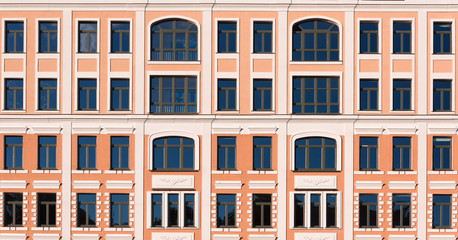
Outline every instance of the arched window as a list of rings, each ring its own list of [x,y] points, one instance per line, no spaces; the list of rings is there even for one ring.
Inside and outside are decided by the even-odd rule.
[[[154,23],[151,27],[151,61],[197,61],[198,56],[197,52],[198,32],[197,26],[190,22],[177,19],[170,19]]]
[[[312,19],[299,22],[293,25],[292,61],[339,61],[339,29],[337,25],[327,21],[316,19]]]
[[[294,169],[297,171],[336,171],[336,142],[334,139],[319,137],[309,137],[305,138],[300,138],[295,141],[295,165]]]
[[[153,170],[160,171],[190,171],[194,170],[194,140],[187,138],[173,136],[175,137],[166,137],[158,138],[153,141]]]

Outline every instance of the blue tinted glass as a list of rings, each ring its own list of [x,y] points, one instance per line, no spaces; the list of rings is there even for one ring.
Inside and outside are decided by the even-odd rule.
[[[39,168],[55,168],[56,166],[56,137],[52,136],[41,136],[38,138],[39,146],[39,159],[38,164],[39,162]]]
[[[6,44],[5,48],[6,52],[23,52],[24,36],[23,22],[7,22],[5,23],[6,31]]]
[[[96,101],[97,81],[94,79],[79,79],[78,84],[79,84],[78,88],[79,88],[78,104],[78,108],[81,110],[92,110],[96,109]]]
[[[57,109],[57,80],[39,80],[39,109],[42,110],[53,110]]]
[[[22,137],[5,136],[5,141],[5,169],[8,169],[13,168],[22,169],[23,155],[23,142]]]
[[[40,47],[39,51],[42,52],[57,52],[57,23],[55,22],[40,22],[39,24],[40,38]]]
[[[378,23],[373,23],[361,22],[360,26],[360,30],[363,31],[377,31],[378,29]]]

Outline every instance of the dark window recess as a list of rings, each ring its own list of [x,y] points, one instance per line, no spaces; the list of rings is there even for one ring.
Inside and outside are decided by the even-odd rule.
[[[54,136],[39,136],[38,139],[38,153],[39,151],[38,160],[38,168],[41,169],[55,169],[57,168],[56,163],[56,137]]]
[[[294,197],[294,227],[301,228],[307,227],[305,225],[305,212],[306,208],[305,203],[305,195],[303,194],[295,194]]]
[[[411,137],[393,137],[393,170],[405,171],[406,170],[411,170]]]
[[[4,164],[4,168],[13,170],[17,169],[18,170],[23,169],[23,137],[21,136],[5,136],[4,140],[5,140]]]
[[[5,79],[5,94],[4,98],[5,102],[5,110],[24,110],[24,104],[23,100],[24,94],[24,84],[22,79]]]
[[[313,228],[317,228],[321,227],[321,209],[321,194],[311,194],[310,197],[310,227]]]
[[[96,194],[79,194],[77,195],[78,203],[77,222],[77,226],[80,227],[96,227]]]
[[[452,141],[450,137],[433,137],[433,170],[439,171],[440,170],[444,171],[448,170],[452,170],[451,165],[451,160],[452,144],[451,146]]]
[[[411,80],[406,80],[397,79],[393,80],[393,110],[398,111],[407,111],[411,110]]]
[[[394,21],[396,22],[393,22],[393,53],[398,54],[406,54],[411,53],[412,49],[411,50],[412,24],[411,22]]]
[[[195,194],[184,194],[184,221],[183,226],[186,227],[194,227],[195,225],[195,200]]]
[[[4,226],[7,227],[19,227],[23,226],[23,194],[21,193],[4,193],[4,209],[3,218]]]
[[[79,38],[79,46],[78,51],[81,53],[93,53],[97,52],[97,22],[79,22],[79,30],[78,34]]]
[[[254,38],[253,47],[253,52],[256,53],[272,53],[272,36],[273,38],[272,29],[272,22],[260,22],[256,21],[253,26],[253,30],[254,30],[253,34]]]
[[[160,171],[194,171],[194,140],[188,138],[178,137],[165,137],[153,140],[153,170]]]
[[[376,228],[377,226],[378,218],[377,214],[378,202],[377,198],[378,198],[377,194],[360,194],[359,197],[359,207],[360,211],[359,215],[359,227],[362,228]]]
[[[270,137],[253,137],[253,170],[268,170],[266,171],[272,170],[272,138]]]
[[[258,228],[270,228],[271,226],[271,211],[272,207],[271,194],[253,194],[253,227]]]
[[[111,53],[129,53],[130,49],[130,23],[128,22],[111,22]]]
[[[151,82],[150,113],[167,113],[174,114],[197,113],[197,81],[196,77],[190,76],[151,76]]]
[[[163,216],[162,211],[162,203],[163,199],[162,198],[162,194],[152,194],[151,198],[152,204],[151,211],[152,209],[151,218],[151,227],[162,227]]]
[[[379,52],[378,47],[378,22],[360,22],[360,53],[365,54],[370,54],[377,53]]]
[[[303,138],[295,140],[295,171],[336,171],[336,141],[333,139],[317,137],[310,137],[308,138]]]
[[[294,114],[339,114],[339,78],[331,77],[293,77],[293,103],[292,110]]]
[[[451,99],[452,101],[451,94],[452,94],[451,87],[452,83],[451,80],[433,80],[433,111],[438,112],[447,112],[451,111]]]
[[[408,194],[393,194],[393,227],[398,228],[410,228],[411,214],[411,196]]]
[[[198,31],[197,26],[190,22],[177,19],[169,19],[153,24],[151,27],[151,61],[198,61]]]
[[[56,226],[56,194],[54,193],[38,193],[38,211],[37,226],[45,227],[49,227]]]
[[[112,79],[111,82],[111,110],[118,111],[128,111],[130,107],[129,105],[130,97],[130,83],[129,79]]]
[[[167,204],[168,212],[168,220],[167,227],[178,227],[179,215],[178,211],[179,203],[179,195],[177,194],[168,194]]]
[[[236,137],[218,137],[217,140],[217,152],[217,161],[217,169],[220,170],[236,170]]]
[[[313,19],[304,21],[294,24],[293,28],[292,59],[294,61],[339,61],[339,28],[333,23],[317,19]]]
[[[361,79],[360,82],[360,110],[365,111],[374,111],[379,110],[378,107],[378,80],[374,79]]]
[[[272,109],[272,80],[268,79],[254,79],[253,82],[253,110],[256,111],[271,111]]]
[[[333,228],[337,227],[337,195],[335,194],[327,194],[326,197],[326,227],[329,228]]]
[[[433,228],[451,228],[452,216],[452,210],[451,195],[435,195],[437,194],[433,195]]]
[[[6,53],[23,53],[24,51],[24,24],[23,22],[15,21],[6,21],[5,24],[5,49],[4,49]]]
[[[38,88],[39,96],[39,110],[46,110],[48,111],[57,110],[57,80],[53,79],[40,79],[39,82],[39,90]]]
[[[95,79],[78,79],[78,110],[92,111],[97,110],[97,80]]]
[[[78,139],[78,169],[87,170],[92,170],[96,169],[96,137],[90,136],[79,136]]]
[[[42,53],[56,53],[57,51],[58,35],[57,22],[39,22],[39,52]]]
[[[452,23],[448,22],[435,22],[433,25],[433,53],[436,54],[448,54],[452,53]]]
[[[110,224],[111,227],[129,227],[129,194],[111,194],[111,204],[110,209],[111,213]]]
[[[235,22],[225,21],[222,21],[218,22],[218,53],[235,53],[237,50],[237,23]]]
[[[234,194],[218,194],[217,197],[217,227],[221,228],[236,227],[236,195]]]
[[[120,170],[128,170],[129,168],[129,137],[125,136],[119,136],[115,137],[111,137],[111,169]]]
[[[367,171],[377,171],[378,169],[378,138],[376,137],[360,137],[360,170]]]
[[[237,102],[236,99],[237,83],[235,79],[218,79],[218,111],[235,111]]]

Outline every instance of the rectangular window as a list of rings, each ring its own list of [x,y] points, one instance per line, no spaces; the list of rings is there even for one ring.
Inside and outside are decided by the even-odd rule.
[[[305,222],[305,213],[306,209],[305,204],[305,195],[303,194],[295,194],[294,197],[294,227],[301,228],[302,228],[306,227]]]
[[[192,139],[179,137],[166,137],[162,138],[156,138],[153,142],[153,171],[194,171],[194,142]]]
[[[237,50],[236,46],[237,44],[237,24],[236,22],[226,21],[219,21],[218,24],[218,53],[235,53]]]
[[[128,170],[129,168],[129,137],[125,136],[121,137],[111,137],[111,169],[118,170]]]
[[[38,162],[38,168],[41,169],[57,169],[56,162],[56,137],[54,136],[39,136],[38,139],[39,146],[38,147],[39,151]]]
[[[97,80],[95,79],[78,79],[78,110],[92,111],[97,110]]]
[[[393,82],[393,110],[396,111],[407,111],[411,110],[411,80],[402,79],[394,79]]]
[[[179,214],[178,213],[179,199],[179,195],[177,194],[168,194],[167,206],[168,212],[168,222],[167,226],[170,227],[178,227]]]
[[[411,137],[393,137],[393,170],[405,171],[406,170],[411,170]]]
[[[163,220],[162,207],[162,203],[163,199],[162,198],[162,194],[152,194],[151,201],[152,199],[152,204],[151,211],[152,209],[151,220],[151,227],[161,227],[162,225]]]
[[[452,81],[450,80],[444,80],[440,79],[442,80],[433,80],[433,111],[442,112],[440,111],[446,112],[451,111],[451,107]]]
[[[316,192],[311,193],[298,193],[294,194],[294,228],[338,228],[338,210],[340,210],[340,203],[338,203],[338,197],[336,193]]]
[[[96,194],[79,194],[77,195],[78,203],[77,222],[77,226],[80,227],[96,227]]]
[[[452,208],[451,199],[451,195],[439,195],[435,194],[434,196],[433,194],[433,228],[451,228]]]
[[[111,206],[110,204],[111,213],[110,226],[113,227],[129,227],[129,194],[111,194]]]
[[[130,92],[129,87],[130,89],[130,84],[129,79],[111,79],[111,107],[110,109],[114,111],[128,111],[129,109]]]
[[[236,227],[236,195],[234,194],[218,194],[217,197],[217,227],[222,228]]]
[[[378,169],[378,137],[360,137],[360,170],[367,171],[375,170],[376,172]]]
[[[42,53],[56,53],[57,51],[58,35],[57,22],[39,22],[39,52]]]
[[[196,218],[198,203],[198,195],[194,192],[161,192],[151,194],[151,227],[170,228],[195,228],[197,225]]]
[[[235,79],[218,79],[218,111],[235,111],[236,109],[236,103],[237,103],[236,99],[237,83]]]
[[[41,110],[46,110],[48,111],[57,110],[57,80],[55,79],[39,79],[39,90],[38,88],[39,97],[38,102],[39,100],[38,109]]]
[[[271,194],[253,194],[253,227],[258,228],[270,228],[271,226],[271,211],[272,207]]]
[[[378,53],[378,22],[365,22],[361,21],[360,24],[360,53],[365,54],[369,54]]]
[[[332,228],[337,227],[337,195],[335,194],[327,194],[326,197],[326,227],[328,228]]]
[[[400,21],[397,21],[393,22],[393,53],[398,54],[404,54],[411,53],[411,41],[412,31],[411,27],[412,23],[410,22]]]
[[[320,212],[321,206],[321,194],[311,194],[310,199],[310,227],[313,228],[317,228],[321,227],[321,216]]]
[[[5,110],[23,110],[24,108],[24,103],[23,99],[24,95],[24,86],[23,79],[5,79],[5,103]]]
[[[197,113],[197,78],[192,76],[151,76],[151,93],[150,113]]]
[[[79,22],[79,28],[78,32],[79,42],[79,47],[78,52],[83,53],[93,53],[97,52],[97,22]]]
[[[21,136],[5,136],[5,164],[4,162],[5,169],[23,169],[23,137]]]
[[[24,24],[23,22],[15,21],[8,21],[6,22],[5,23],[5,52],[8,53],[23,53],[24,51]]]
[[[219,137],[217,138],[218,150],[218,155],[217,166],[218,170],[236,170],[236,137]]]
[[[410,228],[411,197],[410,194],[393,194],[393,227],[396,228]]]
[[[433,53],[436,54],[450,54],[452,51],[452,23],[450,22],[435,22],[433,28],[434,33],[433,34]]]
[[[111,22],[111,53],[129,53],[130,49],[130,23],[128,22]]]
[[[272,53],[272,22],[268,22],[256,21],[255,23],[254,21],[253,31],[254,29],[253,35],[254,39],[253,40],[253,52],[256,53]]]
[[[96,137],[88,136],[79,136],[78,139],[78,169],[88,170],[92,169],[96,169]]]
[[[19,227],[23,226],[23,194],[21,193],[4,193],[4,202],[5,200],[4,209],[4,214],[3,219],[5,228],[6,227]]]
[[[54,193],[38,193],[38,211],[37,226],[44,227],[49,227],[56,226],[56,194]]]
[[[184,219],[183,226],[186,227],[194,227],[195,225],[195,195],[193,194],[184,194]]]
[[[365,111],[373,111],[378,110],[378,80],[374,79],[361,79],[360,82],[360,110]]]
[[[272,138],[270,137],[253,137],[253,170],[272,170]]]
[[[339,78],[331,77],[293,77],[293,114],[339,114]]]
[[[377,227],[378,217],[377,217],[378,199],[377,201],[378,195],[376,194],[360,194],[359,197],[359,206],[360,210],[359,225],[360,228],[375,228]]]
[[[254,79],[253,82],[253,110],[256,111],[271,111],[272,109],[272,80],[268,79]]]
[[[452,149],[451,144],[452,142],[450,137],[433,137],[433,170],[439,171],[440,170],[444,171],[445,170],[452,170],[451,167],[451,157]]]

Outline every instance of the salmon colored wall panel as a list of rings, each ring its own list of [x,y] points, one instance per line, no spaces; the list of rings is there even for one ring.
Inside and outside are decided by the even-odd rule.
[[[433,63],[433,72],[436,73],[452,73],[453,71],[453,61],[451,60],[434,60]]]
[[[236,59],[218,59],[217,70],[219,72],[236,72],[237,70],[237,63]]]
[[[412,60],[393,60],[393,72],[412,72]]]
[[[379,61],[377,60],[360,60],[360,72],[379,72]]]
[[[130,70],[130,63],[129,59],[111,59],[110,62],[110,71],[113,72],[129,72]]]
[[[78,59],[77,62],[77,71],[80,72],[96,72],[97,70],[97,59]]]
[[[23,59],[5,59],[4,62],[4,71],[7,72],[20,72],[24,71],[23,66]]]
[[[38,72],[57,72],[58,70],[58,68],[57,63],[58,63],[57,59],[39,59],[38,62]]]
[[[253,62],[253,71],[256,72],[272,72],[272,60],[268,59],[254,59]]]

